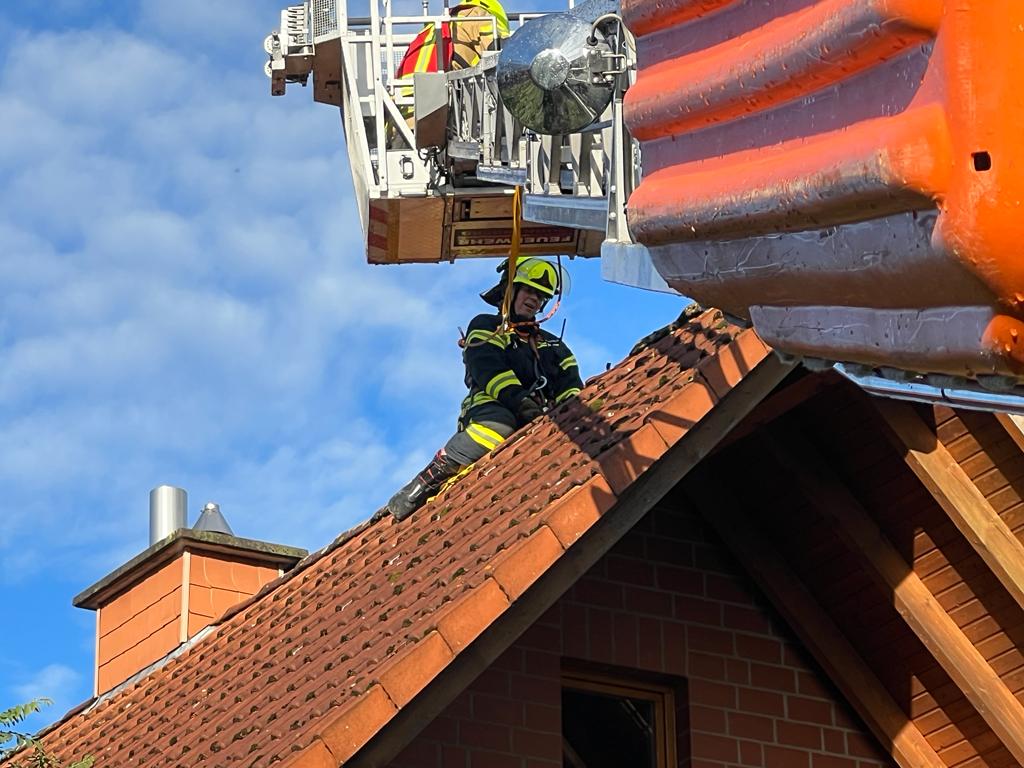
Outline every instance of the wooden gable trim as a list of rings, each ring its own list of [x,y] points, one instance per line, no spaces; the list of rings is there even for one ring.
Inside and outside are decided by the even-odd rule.
[[[730,482],[706,470],[696,470],[701,474],[687,485],[687,494],[695,500],[699,511],[758,585],[831,680],[901,768],[946,768],[946,764],[938,755],[805,586],[777,552],[756,535],[753,521],[743,512],[729,488]]]
[[[891,597],[898,612],[1012,755],[1024,766],[1024,708],[878,527],[848,488],[807,441],[791,430],[784,432],[774,431],[764,441],[769,451],[790,474],[804,497],[813,503],[818,511],[834,524],[837,533],[859,558],[868,573]]]
[[[999,413],[995,415],[997,420],[1004,429],[1019,448],[1024,452],[1024,416],[1013,414]]]
[[[572,543],[541,572],[534,582],[496,615],[453,661],[438,672],[428,684],[404,706],[388,714],[372,736],[343,764],[348,768],[384,768],[428,724],[432,721],[524,632],[534,623],[584,574],[630,530],[760,402],[793,370],[793,363],[783,363],[771,352],[728,391],[717,404],[652,466],[623,491],[611,509],[598,517],[584,534]],[[320,752],[310,751],[309,757],[302,753],[286,768],[320,768],[316,761]]]
[[[885,421],[887,437],[922,483],[1020,606],[1024,609],[1024,546],[1002,519],[959,464],[910,404],[872,397],[872,402]]]

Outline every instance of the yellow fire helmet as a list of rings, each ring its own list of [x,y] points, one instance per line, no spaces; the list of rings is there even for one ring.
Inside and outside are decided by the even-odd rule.
[[[559,291],[559,276],[555,266],[545,260],[534,258],[529,258],[517,264],[513,283],[530,286],[549,298]]]
[[[514,275],[512,279],[514,284],[528,285],[550,299],[557,293],[564,298],[570,293],[571,283],[567,270],[563,267],[539,258],[532,257],[523,259],[517,262]],[[503,275],[498,284],[480,295],[482,299],[493,306],[500,307],[507,282],[508,260],[504,260],[496,270]]]
[[[479,7],[495,18],[498,29],[498,37],[504,38],[510,36],[510,29],[508,17],[506,12],[501,4],[498,0],[461,0],[452,11],[454,14],[458,7],[469,6],[474,6]]]

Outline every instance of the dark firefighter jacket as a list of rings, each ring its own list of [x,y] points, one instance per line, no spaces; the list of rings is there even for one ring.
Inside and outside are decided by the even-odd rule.
[[[475,317],[469,325],[463,356],[466,368],[466,383],[470,390],[462,405],[462,416],[477,406],[497,402],[515,414],[523,398],[531,393],[531,389],[542,376],[547,383],[542,390],[532,392],[538,401],[546,404],[559,403],[581,391],[582,384],[576,359],[566,344],[549,332],[538,328],[531,333],[533,343],[516,331],[503,334],[496,333],[502,321],[498,314],[482,314]]]

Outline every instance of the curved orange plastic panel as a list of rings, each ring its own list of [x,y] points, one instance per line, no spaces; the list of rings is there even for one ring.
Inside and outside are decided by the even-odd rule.
[[[636,35],[644,35],[670,28],[720,9],[731,4],[735,0],[626,0],[622,3],[623,11],[628,17],[630,30]]]
[[[650,248],[655,265],[672,287],[699,300],[717,303],[736,313],[780,324],[777,329],[757,327],[764,337],[781,348],[799,335],[799,353],[832,358],[973,377],[991,374],[1024,377],[1024,258],[1018,257],[1024,172],[1024,3],[1019,0],[791,0],[714,2],[694,0],[623,0],[624,21],[638,36],[639,73],[625,100],[627,125],[642,144],[643,179],[629,200],[627,214],[632,236]],[[956,278],[905,289],[905,283],[930,263],[932,271]],[[916,337],[962,351],[956,359],[937,351],[929,368],[929,349],[911,348]],[[927,334],[908,331],[915,310],[932,323]],[[959,327],[945,336],[931,333],[939,317]],[[810,332],[805,321],[827,315],[833,325]],[[849,328],[835,326],[847,305],[851,308]],[[929,211],[926,228],[908,223]],[[865,276],[876,276],[873,292],[864,291]],[[859,248],[860,260],[843,251]]]
[[[931,40],[938,25],[942,0],[906,0],[900,3],[883,0],[827,0],[704,50],[664,61],[647,68],[627,96],[630,128],[637,139],[647,140],[699,129],[715,123],[741,118],[757,110],[767,109],[848,78],[916,44]]]
[[[911,110],[899,116],[865,121],[846,130],[840,143],[832,136],[812,137],[698,162],[666,167],[647,177],[630,199],[630,229],[648,246],[684,240],[729,238],[760,231],[807,229],[827,224],[833,225],[891,213],[930,206],[930,191],[938,186],[947,170],[948,143],[940,113],[928,107]]]
[[[974,268],[1016,314],[1024,305],[1024,261],[1021,257],[1021,219],[1024,194],[1024,4],[1018,0],[949,0],[943,30],[946,53],[941,62],[947,92],[944,99],[953,147],[950,185],[936,200],[942,213],[938,227],[945,246]]]

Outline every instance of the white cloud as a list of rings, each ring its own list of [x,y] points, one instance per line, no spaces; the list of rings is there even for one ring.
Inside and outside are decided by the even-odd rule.
[[[173,4],[162,0],[140,0],[139,5],[138,32],[170,40],[186,40],[200,50],[229,42],[241,48],[252,47],[254,55],[263,53],[261,46],[263,36],[279,25],[279,11],[290,3],[285,0],[274,2],[246,0],[218,0],[212,3],[207,0],[177,0]]]
[[[50,664],[39,670],[25,681],[14,685],[11,689],[16,700],[20,702],[26,702],[34,699],[45,698],[53,700],[55,710],[63,711],[73,703],[69,695],[75,691],[81,680],[82,675],[77,671],[60,664]]]
[[[78,120],[99,122],[109,130],[122,126],[140,104],[150,111],[181,103],[187,96],[191,81],[189,69],[195,67],[186,56],[113,28],[102,28],[86,32],[80,31],[18,35],[13,42],[3,74],[5,90],[19,92],[18,83],[33,96],[30,102],[57,116],[73,116]]]

